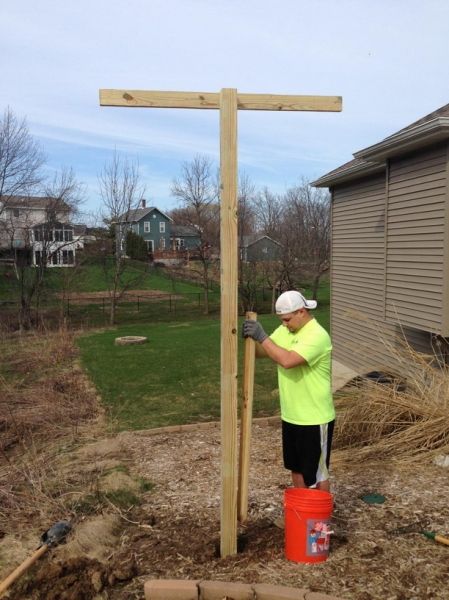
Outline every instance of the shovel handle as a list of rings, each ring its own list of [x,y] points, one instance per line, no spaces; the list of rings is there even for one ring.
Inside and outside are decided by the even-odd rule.
[[[445,537],[441,536],[437,534],[434,539],[438,542],[445,545],[449,546],[449,539]]]
[[[29,557],[24,561],[5,578],[0,584],[0,597],[8,589],[10,585],[20,577],[31,565],[45,553],[48,548],[48,544],[44,544],[39,548]]]

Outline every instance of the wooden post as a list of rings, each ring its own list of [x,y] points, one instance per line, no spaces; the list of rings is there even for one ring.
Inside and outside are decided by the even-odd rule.
[[[244,344],[243,388],[241,412],[240,435],[239,462],[238,499],[237,506],[238,519],[242,524],[247,520],[248,504],[249,461],[251,437],[252,415],[254,384],[255,360],[255,341],[251,338],[246,338]],[[246,319],[257,320],[257,313],[253,312],[246,312]]]
[[[337,96],[286,95],[239,93],[234,89],[227,88],[219,93],[100,89],[100,105],[105,106],[128,107],[148,107],[194,109],[220,109],[220,114],[221,216],[221,378],[222,472],[221,525],[221,557],[236,553],[237,521],[237,337],[237,196],[237,110],[304,111],[323,111],[338,112],[342,110],[342,98]]]
[[[238,273],[237,238],[237,90],[228,88],[221,91],[220,98],[220,129],[221,221],[220,238],[221,300],[221,433],[222,455],[221,464],[222,486],[221,521],[221,557],[237,553],[237,334],[238,325],[237,298],[237,277]]]

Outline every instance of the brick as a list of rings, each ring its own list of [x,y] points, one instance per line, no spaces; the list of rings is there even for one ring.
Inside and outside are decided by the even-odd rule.
[[[306,589],[289,587],[270,584],[257,584],[252,586],[257,600],[305,600]]]
[[[254,593],[251,585],[240,583],[233,583],[217,581],[202,581],[199,585],[200,593],[199,600],[222,600],[226,598],[226,600],[254,600]]]
[[[217,428],[218,424],[215,422],[205,422],[203,423],[199,423],[195,424],[195,430],[201,431],[202,430],[208,430],[212,429]]]
[[[199,580],[160,580],[152,580],[146,581],[144,586],[145,600],[198,600],[199,593],[198,586]]]

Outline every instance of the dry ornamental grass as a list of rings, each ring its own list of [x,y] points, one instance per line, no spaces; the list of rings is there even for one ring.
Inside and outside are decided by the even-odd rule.
[[[347,454],[347,460],[355,461],[375,459],[380,461],[387,458],[402,461],[412,462],[418,460],[424,455],[426,459],[435,454],[449,454],[449,367],[438,361],[435,356],[429,356],[418,353],[405,343],[389,350],[396,360],[389,364],[387,383],[379,383],[374,380],[364,379],[347,387],[337,400],[337,407],[339,411],[338,426],[335,444],[339,449],[352,449]]]

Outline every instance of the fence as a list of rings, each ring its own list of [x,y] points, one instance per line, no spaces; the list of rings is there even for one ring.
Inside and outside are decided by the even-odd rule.
[[[199,317],[205,314],[204,291],[185,293],[163,293],[149,295],[138,293],[127,292],[126,296],[120,299],[116,305],[115,324],[121,324],[156,321],[179,320]],[[32,305],[32,319],[35,324],[56,325],[62,321],[74,327],[101,327],[109,324],[111,311],[111,300],[108,295],[88,294],[80,294],[65,298],[58,298],[54,295],[50,295],[40,301],[39,305]],[[17,327],[20,304],[19,300],[5,300],[0,301],[0,322],[7,327],[13,329]],[[266,288],[261,288],[254,296],[254,303],[251,309],[261,314],[271,312],[271,301],[272,291]],[[209,291],[209,307],[208,314],[216,316],[220,314],[220,291]],[[238,309],[242,315],[245,311],[245,307],[241,302]]]
[[[170,320],[180,320],[199,317],[205,314],[205,306],[204,291],[190,293],[166,293],[147,295],[129,293],[117,302],[115,318],[115,324],[122,324],[144,322],[160,322]],[[111,301],[109,296],[90,295],[78,294],[79,295],[61,299],[52,296],[40,301],[39,306],[34,305],[32,309],[32,317],[35,324],[43,323],[47,325],[58,324],[63,320],[74,327],[84,327],[88,328],[108,325],[110,321]],[[16,300],[5,300],[0,303],[0,322],[15,328],[20,303]],[[256,294],[253,309],[260,313],[267,313],[271,311],[271,290],[261,289]],[[220,315],[220,291],[209,291],[209,307],[208,314],[215,316]],[[245,312],[242,305],[239,312]]]

